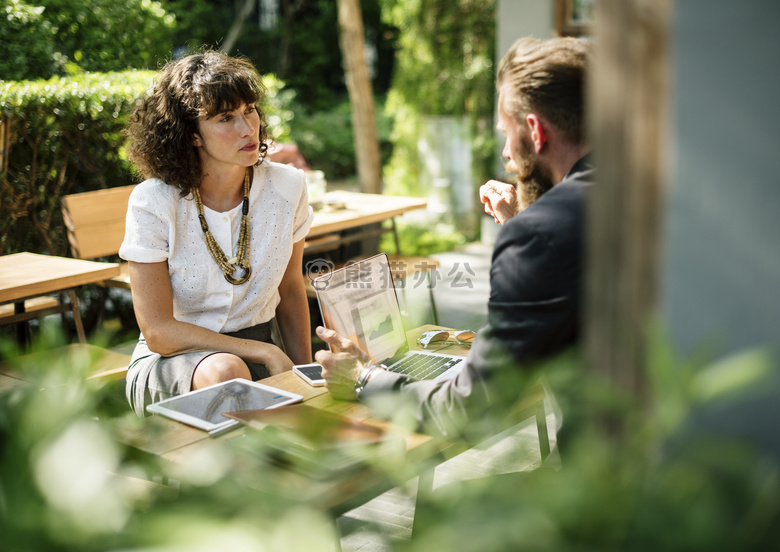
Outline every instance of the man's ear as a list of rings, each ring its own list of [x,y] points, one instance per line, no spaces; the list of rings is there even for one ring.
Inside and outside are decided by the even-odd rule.
[[[532,142],[534,145],[535,153],[538,154],[541,152],[548,140],[547,132],[544,124],[540,117],[533,113],[531,113],[526,116],[526,122],[530,130]]]

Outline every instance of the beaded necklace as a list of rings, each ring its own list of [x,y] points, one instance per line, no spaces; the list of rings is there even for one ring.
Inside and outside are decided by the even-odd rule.
[[[223,273],[226,280],[233,285],[239,285],[245,283],[249,278],[252,272],[248,259],[248,249],[249,235],[248,226],[249,192],[251,186],[250,175],[251,168],[247,167],[244,180],[242,212],[237,255],[229,259],[217,243],[209,229],[204,215],[202,199],[198,188],[194,188],[192,192],[195,199],[200,224],[204,234],[207,247],[211,255]],[[240,278],[232,277],[237,267],[243,268],[244,272]]]

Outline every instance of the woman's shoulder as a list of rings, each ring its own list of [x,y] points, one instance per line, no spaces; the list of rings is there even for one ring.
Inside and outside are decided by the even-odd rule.
[[[295,202],[300,197],[302,189],[305,185],[304,172],[299,169],[289,165],[271,162],[266,159],[257,169],[260,177],[264,178],[265,184],[264,188],[274,189],[290,201]]]
[[[166,184],[163,180],[156,178],[150,178],[138,184],[131,193],[130,200],[130,205],[138,205],[153,206],[159,209],[176,202],[180,194],[178,189],[170,185]]]
[[[150,178],[139,183],[132,192],[132,194],[138,197],[154,197],[163,198],[175,197],[179,195],[179,190],[158,178]]]
[[[304,173],[301,169],[296,168],[290,165],[270,161],[266,159],[259,165],[258,170],[266,175],[266,176],[275,180],[280,179],[290,181],[288,180],[302,182]]]

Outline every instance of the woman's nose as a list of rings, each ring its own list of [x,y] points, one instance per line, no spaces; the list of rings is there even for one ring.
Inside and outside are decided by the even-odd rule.
[[[251,120],[245,116],[240,117],[241,125],[241,131],[243,136],[248,136],[254,133],[254,127]]]

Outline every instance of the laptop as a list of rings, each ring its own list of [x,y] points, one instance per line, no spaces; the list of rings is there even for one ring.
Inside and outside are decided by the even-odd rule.
[[[389,260],[385,254],[379,254],[322,275],[313,280],[324,325],[352,341],[368,352],[374,362],[385,364],[390,371],[402,373],[416,380],[430,379],[437,380],[453,378],[463,369],[464,357],[448,355],[431,351],[410,351],[402,321],[401,311],[393,282]]]

